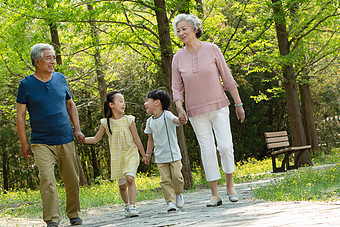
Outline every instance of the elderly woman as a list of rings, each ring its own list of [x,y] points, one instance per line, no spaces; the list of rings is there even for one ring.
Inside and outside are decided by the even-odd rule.
[[[221,178],[216,151],[215,138],[217,143],[217,148],[221,158],[222,168],[225,174],[226,180],[227,193],[230,201],[235,202],[239,200],[233,184],[233,173],[235,169],[233,144],[229,118],[229,107],[230,103],[224,91],[230,92],[235,104],[237,119],[243,122],[245,118],[245,112],[237,89],[238,85],[233,78],[222,54],[219,48],[215,44],[199,41],[202,34],[201,22],[196,16],[185,14],[181,14],[176,16],[173,22],[173,26],[176,36],[186,45],[174,55],[172,65],[172,82],[173,98],[180,118],[184,121],[188,117],[194,130],[201,149],[201,157],[207,180],[209,182],[212,194],[211,200],[207,204],[208,207],[214,207],[222,204],[222,200],[219,196],[217,180]],[[183,106],[184,99],[186,111],[184,110]]]

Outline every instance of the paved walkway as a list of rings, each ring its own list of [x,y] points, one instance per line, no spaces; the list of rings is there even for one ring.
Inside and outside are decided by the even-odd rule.
[[[220,195],[223,200],[222,206],[208,208],[206,205],[210,198],[210,189],[203,189],[197,192],[187,193],[184,194],[185,204],[183,209],[170,213],[167,212],[165,203],[163,199],[141,202],[137,204],[138,211],[140,212],[140,216],[136,218],[124,218],[123,207],[115,205],[108,206],[92,210],[83,215],[84,227],[102,227],[125,226],[141,227],[148,226],[205,226],[209,227],[226,226],[286,226],[340,226],[340,201],[335,203],[317,202],[267,202],[256,200],[251,197],[251,188],[268,183],[269,179],[240,184],[236,184],[235,187],[240,197],[240,201],[236,203],[229,203],[224,186],[219,188]],[[41,219],[8,219],[0,218],[0,226],[33,226],[38,227],[45,226]],[[69,226],[68,220],[63,219],[60,226]]]

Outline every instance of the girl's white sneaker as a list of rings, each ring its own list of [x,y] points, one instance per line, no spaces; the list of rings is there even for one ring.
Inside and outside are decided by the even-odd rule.
[[[169,212],[172,211],[176,211],[176,207],[174,203],[173,202],[169,202],[168,205],[167,211]]]
[[[138,217],[139,215],[138,211],[137,211],[136,207],[131,207],[129,211],[129,217]]]

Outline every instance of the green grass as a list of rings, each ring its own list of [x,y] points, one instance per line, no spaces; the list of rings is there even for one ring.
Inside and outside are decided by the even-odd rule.
[[[313,159],[313,164],[320,167],[314,168],[307,167],[296,170],[284,174],[283,178],[271,180],[270,184],[253,189],[254,198],[272,201],[336,201],[340,200],[340,149],[334,149],[330,154],[323,154]],[[335,164],[333,165],[321,166],[327,164]]]
[[[268,158],[260,161],[253,159],[240,163],[236,163],[236,169],[234,175],[234,182],[239,183],[268,178],[273,178],[271,182],[268,186],[253,189],[254,191],[254,197],[265,200],[276,201],[298,200],[327,201],[339,200],[340,194],[340,164],[330,167],[321,168],[316,170],[308,167],[282,174],[272,174],[271,158]],[[11,191],[6,194],[0,194],[0,217],[12,217],[41,218],[42,214],[40,193],[37,191],[25,190],[27,191]],[[96,183],[88,187],[82,187],[80,191],[81,207],[83,211],[93,208],[111,204],[117,204],[124,205],[120,197],[117,183],[103,180],[98,180]],[[138,174],[136,178],[137,196],[137,202],[155,199],[163,197],[159,188],[160,176],[156,170],[152,177],[148,177],[142,174]],[[327,155],[321,155],[313,160],[314,165],[320,165],[339,162],[340,158],[340,149],[335,149]],[[194,188],[188,191],[194,191],[203,187],[208,187],[208,183],[199,168],[192,169]],[[65,193],[63,185],[58,185],[59,200],[62,212],[65,212]],[[218,183],[225,184],[225,178],[223,177]],[[65,217],[65,213],[61,214]],[[221,172],[222,177],[224,172]]]
[[[334,166],[315,168],[307,168],[301,169],[292,173],[288,173],[281,179],[273,179],[270,184],[265,186],[262,186],[253,190],[253,194],[255,198],[272,201],[336,201],[340,199],[340,162]]]

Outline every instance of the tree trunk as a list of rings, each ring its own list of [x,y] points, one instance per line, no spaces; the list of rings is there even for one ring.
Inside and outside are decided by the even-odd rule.
[[[283,63],[283,69],[284,85],[287,103],[289,119],[290,121],[290,132],[292,140],[292,145],[297,146],[306,145],[306,138],[304,133],[304,129],[301,116],[298,98],[297,88],[293,65],[290,63]],[[289,54],[290,50],[290,45],[288,41],[288,34],[286,28],[285,16],[281,0],[272,0],[273,6],[272,6],[275,18],[275,23],[278,43],[279,47],[280,55],[285,56]],[[307,164],[312,165],[312,163],[309,152],[305,152],[303,156],[299,159],[299,165]]]
[[[310,87],[308,83],[303,84],[299,85],[301,101],[302,106],[305,132],[307,143],[311,145],[312,146],[312,150],[315,151],[319,150],[318,139],[313,112],[312,99],[310,89]]]
[[[309,78],[307,70],[305,69],[301,75],[303,80],[307,80],[307,82],[306,83],[300,82],[299,84],[299,88],[301,101],[302,113],[306,139],[307,144],[313,145],[312,146],[312,150],[319,150],[318,141],[313,113],[313,108],[312,101],[309,84]],[[298,23],[296,15],[297,10],[299,9],[299,5],[297,1],[295,3],[291,5],[289,9],[291,14],[294,21],[294,23]],[[296,50],[298,50],[298,46],[302,43],[300,42],[296,46]],[[306,61],[305,57],[303,60]]]
[[[76,154],[77,164],[79,168],[79,185],[81,186],[88,185],[88,184],[85,174],[81,165],[81,162],[78,155],[77,156]]]
[[[3,180],[3,184],[4,194],[6,194],[9,189],[8,174],[8,168],[9,170],[8,161],[8,154],[6,149],[2,148],[3,150],[2,155],[3,153],[2,158],[2,168]]]
[[[107,88],[103,70],[103,66],[101,62],[101,57],[99,47],[100,42],[99,39],[98,30],[95,23],[96,22],[89,22],[91,29],[91,37],[93,41],[95,48],[95,52],[94,56],[95,62],[96,72],[96,76],[100,98],[100,104],[102,108],[102,113],[103,117],[105,117],[104,108],[104,103],[106,99],[107,92]],[[108,138],[106,137],[107,150],[106,155],[107,155],[106,159],[109,167],[109,169],[111,165]],[[89,11],[93,10],[93,6],[89,4],[87,4],[88,11]]]
[[[56,23],[51,23],[49,24],[51,37],[52,42],[52,46],[54,47],[56,55],[56,59],[57,65],[61,65],[62,63],[61,55],[60,44],[58,32]],[[47,7],[49,8],[53,8],[53,5],[54,1],[52,0],[47,0]]]
[[[91,164],[93,168],[93,179],[95,179],[99,176],[101,175],[100,172],[99,166],[98,165],[97,154],[95,146],[90,146],[91,159]],[[88,109],[87,114],[88,119],[91,119],[92,112],[89,110]],[[94,127],[91,120],[90,124],[90,128],[94,128]]]
[[[95,48],[95,52],[94,56],[95,62],[96,71],[98,87],[100,95],[100,100],[101,106],[103,108],[107,93],[107,88],[105,79],[103,71],[103,66],[101,62],[101,57],[99,47],[100,42],[99,39],[98,31],[96,27],[95,22],[89,22],[91,29],[91,35]],[[89,11],[93,10],[93,6],[89,4],[87,6]],[[102,111],[104,117],[104,108]]]
[[[171,95],[171,88],[172,70],[172,52],[170,35],[169,26],[169,22],[166,13],[165,0],[154,0],[155,5],[157,9],[155,11],[157,19],[160,46],[161,48],[161,64],[165,79],[165,83],[166,88]],[[183,126],[177,127],[177,134],[179,145],[181,151],[183,168],[182,167],[182,172],[184,179],[185,183],[184,188],[187,189],[191,188],[193,184],[193,181],[190,166],[190,162],[188,156],[184,133]],[[171,105],[170,110],[175,113],[177,113],[175,109],[174,105]]]

